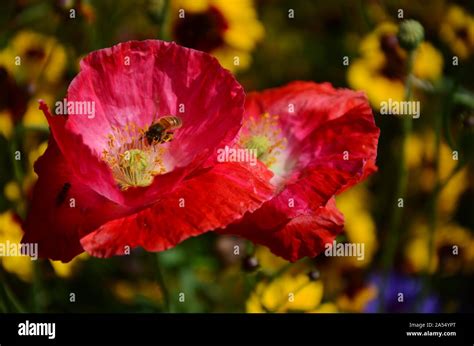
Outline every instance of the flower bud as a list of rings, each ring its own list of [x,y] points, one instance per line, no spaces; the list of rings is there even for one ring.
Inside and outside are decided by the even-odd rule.
[[[258,259],[254,256],[247,256],[243,261],[242,266],[245,271],[250,272],[254,271],[259,267],[259,263]]]
[[[424,40],[424,29],[422,25],[418,21],[414,20],[406,20],[401,23],[399,27],[399,31],[397,36],[401,47],[405,49],[410,51],[416,49],[420,43]]]
[[[311,281],[315,281],[319,280],[320,276],[320,272],[316,269],[311,270],[308,274],[308,276]]]

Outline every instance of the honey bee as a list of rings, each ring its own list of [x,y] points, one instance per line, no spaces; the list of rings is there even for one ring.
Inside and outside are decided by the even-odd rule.
[[[171,141],[173,138],[174,132],[171,131],[178,129],[182,126],[182,121],[180,117],[174,116],[168,115],[170,116],[164,116],[158,119],[158,121],[153,123],[144,134],[150,146],[153,143],[165,143]]]

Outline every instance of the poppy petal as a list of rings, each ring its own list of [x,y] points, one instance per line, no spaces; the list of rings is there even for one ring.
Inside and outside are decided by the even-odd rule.
[[[328,83],[319,84],[297,81],[282,87],[249,94],[246,101],[246,112],[243,123],[250,118],[258,118],[265,114],[276,117],[288,146],[286,155],[278,159],[288,160],[279,166],[286,168],[277,182],[278,193],[255,212],[246,214],[242,220],[228,227],[220,232],[244,236],[258,243],[269,246],[272,251],[285,258],[293,261],[305,256],[314,257],[321,251],[325,240],[330,240],[342,230],[343,221],[333,202],[334,196],[364,179],[376,170],[375,164],[379,131],[375,124],[371,109],[364,94],[344,89],[335,89]]]
[[[163,251],[177,244],[190,237],[223,227],[240,218],[248,211],[254,211],[265,201],[272,197],[274,191],[270,181],[272,174],[261,164],[254,167],[241,163],[223,163],[203,170],[181,184],[176,190],[161,199],[151,207],[130,216],[114,220],[103,225],[94,232],[81,239],[82,246],[89,254],[99,257],[107,257],[124,254],[129,249],[140,246],[150,251]]]
[[[22,243],[38,243],[39,257],[67,262],[84,251],[79,241],[81,236],[93,230],[106,221],[123,215],[129,211],[93,191],[90,187],[81,183],[71,170],[52,136],[45,154],[35,163],[35,171],[39,177],[34,189],[30,209],[24,226],[25,232]]]
[[[305,256],[314,257],[323,251],[326,243],[332,243],[338,234],[342,232],[344,224],[344,220],[343,216],[336,207],[334,198],[331,198],[326,205],[321,206],[316,209],[285,220],[280,223],[264,223],[254,222],[259,218],[269,218],[273,216],[269,214],[264,215],[263,208],[260,209],[250,217],[244,218],[242,222],[229,226],[221,233],[237,235],[254,242],[268,247],[273,253],[286,259],[293,262]]]
[[[88,183],[94,190],[117,203],[135,206],[152,203],[158,197],[171,191],[189,172],[203,164],[211,156],[215,154],[215,148],[224,146],[235,137],[241,127],[244,99],[244,91],[232,75],[221,67],[215,58],[205,53],[182,47],[172,43],[154,40],[124,42],[112,47],[93,52],[81,61],[81,70],[68,87],[67,103],[73,105],[94,105],[94,115],[78,113],[87,107],[75,108],[65,116],[48,116],[53,134],[61,150],[82,183]],[[155,176],[152,185],[120,191],[107,165],[102,159],[104,150],[108,149],[109,142],[116,129],[122,130],[132,125],[144,131],[161,117],[166,115],[179,116],[184,124],[174,135],[174,140],[166,146],[173,169],[165,174]],[[91,176],[97,177],[94,181],[89,181]],[[47,113],[44,104],[42,109]]]

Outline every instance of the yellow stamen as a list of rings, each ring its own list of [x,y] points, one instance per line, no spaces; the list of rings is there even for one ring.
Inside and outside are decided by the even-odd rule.
[[[121,189],[125,190],[131,187],[144,187],[152,184],[154,176],[165,173],[167,170],[163,161],[163,157],[166,149],[161,143],[155,143],[149,144],[145,135],[147,127],[143,128],[139,128],[135,123],[126,124],[122,129],[116,127],[112,127],[113,133],[107,136],[107,149],[104,149],[102,155],[104,161],[108,164],[112,171],[114,177]]]
[[[251,116],[245,126],[247,130],[247,133],[241,136],[239,141],[240,145],[248,149],[257,149],[257,158],[269,167],[276,163],[277,158],[286,147],[287,139],[283,137],[279,122],[279,116],[266,113],[256,119]]]

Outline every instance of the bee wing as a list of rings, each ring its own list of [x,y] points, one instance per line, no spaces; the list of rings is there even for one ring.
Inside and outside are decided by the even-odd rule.
[[[151,125],[155,123],[158,119],[158,113],[159,105],[160,101],[158,99],[154,99],[154,112],[153,119]]]

